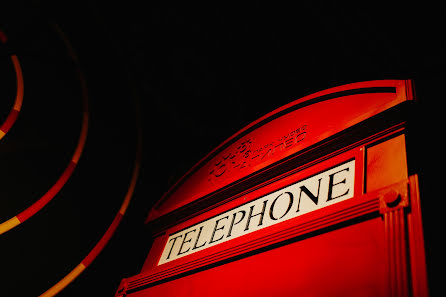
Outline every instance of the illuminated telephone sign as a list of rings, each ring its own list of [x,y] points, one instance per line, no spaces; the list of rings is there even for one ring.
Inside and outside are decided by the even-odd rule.
[[[123,279],[117,291],[116,296],[333,296],[428,296],[421,214],[417,175],[409,175],[406,150],[408,144],[407,121],[415,105],[411,81],[395,80],[384,80],[350,84],[330,89],[301,98],[266,115],[243,129],[227,140],[206,156],[169,190],[151,210],[146,221],[154,241],[140,274]]]

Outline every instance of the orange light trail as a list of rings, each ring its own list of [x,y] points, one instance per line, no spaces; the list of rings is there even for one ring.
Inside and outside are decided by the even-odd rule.
[[[89,266],[105,247],[115,232],[121,221],[126,211],[134,192],[140,169],[142,150],[141,134],[139,132],[136,156],[132,175],[128,189],[120,208],[109,227],[101,238],[88,254],[77,266],[58,282],[40,296],[41,297],[50,297],[56,295],[72,282]]]
[[[136,156],[134,162],[134,166],[129,186],[119,209],[109,227],[94,247],[87,255],[77,266],[58,282],[40,296],[43,297],[55,296],[57,294],[73,281],[89,266],[105,247],[115,232],[127,210],[135,189],[139,174],[142,155],[142,136],[141,125],[138,121],[137,129],[138,129],[137,137]],[[78,67],[78,74],[82,90],[83,112],[82,126],[77,146],[69,164],[56,182],[42,197],[21,213],[0,224],[0,234],[8,231],[20,224],[34,215],[53,199],[70,177],[76,166],[83,151],[87,137],[89,118],[87,89],[85,79]],[[21,73],[16,56],[13,60],[16,71],[20,77],[17,79],[19,88],[13,110],[20,110],[23,96],[23,80]],[[60,34],[66,45],[71,58],[78,64],[77,57],[68,40],[58,26],[53,27]],[[137,119],[139,119],[139,111],[137,108]]]
[[[17,118],[22,106],[24,91],[24,84],[22,70],[18,59],[16,55],[12,54],[10,57],[13,64],[16,75],[17,87],[16,95],[15,99],[14,104],[4,123],[0,127],[0,139],[2,139],[14,124]],[[7,40],[6,34],[2,31],[0,31],[0,41],[6,44]]]
[[[140,170],[142,155],[142,129],[140,119],[139,109],[136,107],[137,131],[137,136],[136,153],[132,175],[130,181],[129,186],[120,207],[113,220],[103,235],[93,248],[81,262],[77,266],[58,282],[49,289],[39,296],[41,297],[48,297],[56,295],[72,282],[89,266],[105,247],[115,232],[127,210],[129,204],[134,192],[138,178]],[[55,26],[55,28],[60,34],[64,40],[74,60],[77,61],[74,51],[71,47],[69,42],[59,27]],[[85,82],[82,76],[81,78],[81,82],[85,87]]]
[[[81,132],[75,150],[69,163],[58,179],[47,192],[30,206],[15,216],[1,223],[0,224],[0,235],[12,229],[27,220],[38,212],[50,202],[59,192],[71,176],[76,167],[84,148],[87,137],[89,122],[89,115],[87,89],[84,77],[78,66],[77,74],[79,78],[82,91],[83,114]],[[23,98],[23,79],[19,63],[17,57],[12,56],[12,58],[17,75],[17,82],[18,89],[15,103],[13,107],[13,111],[9,114],[7,119],[1,128],[4,136],[15,121],[22,104]],[[73,51],[69,43],[64,40],[74,61],[77,62],[77,60],[73,55]],[[2,136],[0,132],[0,138]]]

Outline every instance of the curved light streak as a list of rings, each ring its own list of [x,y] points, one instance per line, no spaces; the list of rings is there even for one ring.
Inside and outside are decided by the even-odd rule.
[[[41,210],[44,207],[56,196],[71,176],[76,167],[84,148],[87,137],[89,122],[88,97],[86,83],[85,79],[79,67],[77,67],[77,74],[80,82],[82,93],[82,100],[83,110],[82,125],[80,134],[76,148],[67,166],[58,179],[48,191],[30,206],[15,216],[1,223],[0,224],[0,235],[10,230],[24,222]],[[77,58],[70,44],[63,34],[62,36],[71,57],[78,66]],[[21,100],[19,100],[17,105],[16,103],[13,108],[17,106],[21,108]],[[23,93],[23,89],[20,96],[22,99]],[[12,60],[16,61],[18,64],[18,60]],[[23,80],[22,82],[22,88],[23,86]]]
[[[105,247],[115,232],[127,210],[129,204],[134,192],[139,173],[142,153],[142,137],[139,129],[137,148],[132,175],[128,189],[120,208],[105,233],[93,248],[87,255],[77,266],[58,282],[40,296],[41,297],[51,297],[56,295],[72,282],[89,266]]]
[[[13,64],[16,75],[17,87],[16,95],[13,107],[12,108],[6,119],[0,127],[0,139],[2,139],[14,124],[20,112],[22,106],[24,91],[24,84],[22,70],[18,58],[15,54],[11,54],[10,57]],[[4,44],[8,41],[5,33],[0,30],[0,41]]]
[[[105,247],[116,231],[123,217],[126,212],[135,189],[140,170],[142,155],[142,127],[140,121],[141,118],[139,112],[139,107],[136,108],[137,130],[136,154],[134,162],[132,174],[128,188],[120,207],[113,220],[101,238],[87,255],[76,267],[44,293],[39,296],[46,297],[55,296],[78,277],[92,263]],[[64,39],[69,46],[69,43],[62,31],[57,26],[56,28]],[[67,46],[71,52],[72,57],[76,57],[72,48]]]

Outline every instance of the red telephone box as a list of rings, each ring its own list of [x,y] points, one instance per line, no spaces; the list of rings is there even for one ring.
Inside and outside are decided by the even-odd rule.
[[[122,280],[116,295],[133,297],[154,296],[402,296],[428,296],[422,225],[417,175],[409,175],[406,152],[407,122],[415,103],[411,80],[384,80],[350,84],[325,90],[294,101],[266,115],[238,132],[207,155],[168,191],[151,210],[146,221],[154,241],[140,274]]]

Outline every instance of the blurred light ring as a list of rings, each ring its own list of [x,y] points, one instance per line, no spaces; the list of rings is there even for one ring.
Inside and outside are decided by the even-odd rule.
[[[139,124],[138,129],[137,150],[132,175],[127,192],[120,207],[111,224],[98,242],[82,261],[70,272],[63,278],[40,296],[44,297],[53,296],[57,294],[73,281],[89,266],[105,247],[115,232],[127,210],[129,204],[134,192],[139,174],[141,164],[142,152],[142,138],[141,127]],[[82,153],[85,143],[87,135],[89,114],[88,109],[88,99],[85,79],[78,66],[78,73],[82,89],[83,109],[83,116],[81,132],[75,152],[69,164],[57,181],[46,194],[23,212],[7,221],[0,224],[0,234],[1,234],[15,227],[36,213],[46,205],[61,189],[71,175]],[[54,30],[58,31],[64,41],[73,60],[77,63],[77,58],[68,40],[58,26],[54,26]]]
[[[13,64],[16,75],[17,87],[16,95],[13,107],[12,108],[6,119],[0,126],[0,140],[6,135],[17,119],[19,112],[20,112],[23,100],[24,88],[23,76],[21,68],[18,57],[14,54],[10,54],[10,58]],[[6,45],[7,39],[7,35],[0,29],[0,42]]]
[[[67,48],[69,54],[77,66],[77,73],[80,83],[82,91],[82,105],[83,111],[81,132],[74,152],[69,163],[56,182],[51,187],[48,191],[30,206],[17,215],[1,223],[0,224],[0,235],[12,229],[27,220],[38,212],[50,202],[59,192],[71,176],[82,154],[86,141],[89,123],[88,95],[87,91],[86,82],[82,72],[80,69],[77,59],[71,46],[63,33],[61,36]],[[20,104],[14,104],[13,111],[16,106],[21,107],[23,96],[23,90],[17,94],[16,101]],[[15,67],[19,67],[18,60],[17,58],[13,59]],[[3,42],[6,38],[6,35],[2,34],[0,36]],[[58,27],[54,27],[58,33],[62,33]],[[21,87],[23,89],[23,80],[22,83],[18,83]],[[19,77],[21,77],[21,71]]]
[[[55,296],[78,277],[96,258],[105,247],[115,232],[126,212],[135,188],[139,173],[142,155],[142,137],[139,129],[137,148],[135,160],[132,174],[128,189],[120,208],[106,231],[101,238],[83,260],[72,270],[58,282],[40,296],[41,297],[48,297]]]
[[[141,119],[138,107],[136,109],[136,122],[137,136],[136,151],[132,173],[128,188],[120,207],[119,211],[116,214],[110,225],[100,239],[83,260],[72,270],[59,281],[41,295],[39,297],[48,297],[56,295],[72,282],[92,263],[105,247],[116,231],[123,217],[126,212],[135,189],[140,170],[142,157],[142,132]],[[63,32],[59,32],[63,35]],[[66,40],[67,44],[68,40]]]

